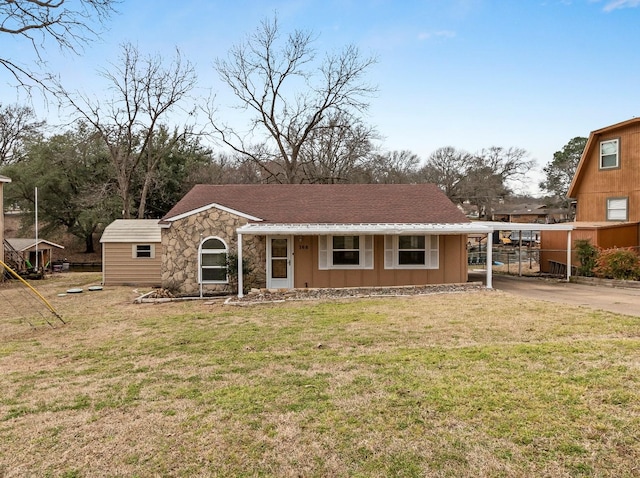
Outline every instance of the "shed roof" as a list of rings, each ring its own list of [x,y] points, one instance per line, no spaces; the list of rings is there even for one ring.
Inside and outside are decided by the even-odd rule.
[[[157,243],[161,242],[161,228],[157,219],[117,219],[106,227],[100,240],[101,243],[138,243],[142,242]]]
[[[21,252],[26,251],[31,249],[35,249],[36,245],[41,249],[49,248],[53,248],[64,249],[64,246],[42,239],[37,239],[37,242],[35,238],[4,238],[11,246],[14,250]],[[49,247],[42,247],[47,246]]]
[[[283,184],[237,185],[197,185],[164,216],[163,221],[170,222],[213,207],[221,208],[243,215],[251,221],[279,224],[446,224],[469,223],[468,219],[435,184]]]

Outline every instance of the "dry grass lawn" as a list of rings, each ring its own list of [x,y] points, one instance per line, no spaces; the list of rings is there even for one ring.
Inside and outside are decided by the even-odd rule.
[[[45,325],[43,308],[15,284],[0,286],[0,477],[264,476],[269,477],[640,477],[640,321],[636,318],[520,298],[494,291],[485,291],[397,298],[284,303],[239,307],[201,301],[133,305],[132,300],[141,292],[129,287],[109,287],[94,293],[85,288],[100,281],[96,274],[63,274],[36,284],[68,324]],[[84,293],[58,296],[70,287],[84,287]]]

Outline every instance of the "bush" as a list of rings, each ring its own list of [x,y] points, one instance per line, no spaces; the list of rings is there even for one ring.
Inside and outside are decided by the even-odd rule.
[[[640,280],[640,258],[636,252],[631,248],[616,248],[601,251],[598,256],[594,270],[597,277],[622,280]]]
[[[575,249],[580,265],[577,270],[577,275],[581,276],[590,277],[594,277],[594,270],[599,253],[597,248],[591,244],[590,239],[581,239],[575,241],[574,249]]]

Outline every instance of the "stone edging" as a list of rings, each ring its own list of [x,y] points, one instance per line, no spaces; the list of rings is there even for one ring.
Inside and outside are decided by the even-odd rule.
[[[225,301],[225,305],[242,306],[267,303],[281,303],[287,301],[322,300],[369,298],[378,297],[382,298],[423,295],[442,293],[452,293],[487,290],[481,282],[471,282],[467,283],[443,284],[416,286],[363,287],[357,288],[311,289],[271,290],[263,289],[246,295],[242,298],[230,297]]]

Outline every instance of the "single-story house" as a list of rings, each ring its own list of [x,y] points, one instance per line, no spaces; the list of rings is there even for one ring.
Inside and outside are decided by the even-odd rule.
[[[61,250],[65,247],[55,243],[44,239],[26,238],[5,238],[8,247],[5,247],[6,263],[11,267],[21,271],[34,268],[41,269],[51,269],[54,258],[53,250]]]
[[[186,295],[220,290],[235,291],[241,296],[245,287],[263,287],[274,289],[354,287],[370,287],[462,283],[467,282],[467,234],[491,234],[495,228],[488,223],[470,222],[436,185],[428,184],[386,184],[272,185],[197,185],[162,218],[162,286]],[[243,272],[232,278],[234,270],[243,269],[248,263],[251,273]],[[487,269],[487,286],[491,288],[491,270]],[[491,264],[491,248],[486,253]]]
[[[161,228],[157,219],[143,219],[139,220],[131,219],[118,219],[106,227],[100,240],[102,247],[102,269],[103,277],[102,281],[104,285],[132,285],[161,286],[161,266],[163,255],[163,250],[161,238]]]

